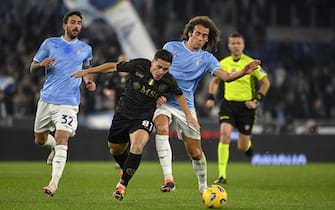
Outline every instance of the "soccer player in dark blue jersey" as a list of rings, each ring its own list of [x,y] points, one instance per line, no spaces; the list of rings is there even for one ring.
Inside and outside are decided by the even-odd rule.
[[[154,126],[152,121],[153,115],[156,109],[156,100],[166,93],[171,93],[179,104],[185,115],[187,124],[198,130],[200,126],[197,121],[192,115],[189,109],[184,95],[177,85],[176,81],[168,71],[171,64],[173,56],[168,50],[158,50],[155,55],[152,61],[140,58],[118,63],[107,63],[88,69],[77,72],[71,76],[77,77],[81,77],[88,74],[99,73],[127,72],[128,76],[126,88],[117,105],[116,110],[109,133],[108,142],[110,151],[116,161],[122,169],[122,176],[116,187],[116,191],[112,194],[117,200],[122,200],[128,183],[135,173],[140,163],[143,149],[148,141]],[[126,150],[130,142],[130,148],[128,153]]]

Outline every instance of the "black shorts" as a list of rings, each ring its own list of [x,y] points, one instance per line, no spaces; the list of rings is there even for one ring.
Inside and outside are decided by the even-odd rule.
[[[109,131],[108,140],[109,142],[119,144],[128,143],[130,140],[129,134],[139,129],[141,129],[146,130],[150,135],[152,131],[154,126],[152,120],[150,119],[130,119],[120,114],[116,113],[115,114]]]
[[[255,113],[256,113],[254,109],[248,109],[245,104],[245,102],[239,102],[229,101],[223,100],[220,108],[219,117],[219,122],[221,123],[223,122],[230,123],[233,127],[237,128],[240,133],[247,135],[251,135],[252,130],[255,120],[256,116]]]

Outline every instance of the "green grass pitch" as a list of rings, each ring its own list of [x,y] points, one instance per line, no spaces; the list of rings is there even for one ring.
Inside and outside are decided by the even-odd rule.
[[[173,166],[175,179],[177,188],[175,192],[167,193],[160,193],[159,188],[163,181],[161,169],[158,162],[143,162],[134,177],[130,182],[123,201],[118,201],[111,197],[118,178],[119,170],[115,168],[114,162],[77,162],[69,160],[66,166],[58,191],[54,197],[49,198],[42,193],[42,188],[49,182],[51,167],[42,162],[27,162],[5,161],[0,162],[0,209],[16,210],[61,209],[74,209],[83,210],[87,209],[102,210],[112,209],[125,210],[161,210],[206,209],[202,203],[201,197],[197,189],[197,180],[190,162],[175,162]],[[311,163],[304,166],[253,166],[247,163],[230,163],[228,169],[229,176],[228,184],[224,186],[228,193],[228,201],[224,209],[265,210],[296,210],[303,209],[318,210],[335,209],[335,163]],[[217,177],[217,166],[215,162],[208,162],[208,181],[210,185]]]

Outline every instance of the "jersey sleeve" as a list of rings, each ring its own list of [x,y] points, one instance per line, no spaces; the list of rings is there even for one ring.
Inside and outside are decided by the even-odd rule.
[[[118,73],[119,72],[130,72],[132,68],[133,70],[134,68],[134,66],[131,61],[121,61],[123,62],[119,62],[116,67]]]
[[[263,70],[261,66],[259,66],[252,74],[258,81],[263,79],[263,78],[267,76],[267,73]]]
[[[215,71],[217,70],[221,70],[221,68],[220,64],[218,60],[213,54],[209,54],[209,73],[213,76],[215,76]]]
[[[46,58],[48,57],[49,53],[48,47],[49,45],[48,39],[44,41],[41,45],[39,49],[35,55],[33,59],[33,60],[37,62],[41,62]]]
[[[85,67],[89,67],[91,64],[92,58],[93,60],[92,47],[88,45],[87,48],[88,46],[88,53],[86,58],[83,62],[83,66]]]
[[[172,42],[168,42],[164,44],[163,49],[168,50],[168,51],[172,50],[171,43]]]
[[[116,68],[118,72],[126,72],[130,73],[135,71],[139,68],[150,68],[151,62],[151,61],[146,59],[142,59],[138,58],[139,59],[135,59],[127,61],[123,61],[117,64]]]

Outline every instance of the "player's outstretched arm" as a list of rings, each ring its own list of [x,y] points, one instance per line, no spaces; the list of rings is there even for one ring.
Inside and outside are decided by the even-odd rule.
[[[257,60],[254,60],[249,63],[245,66],[243,70],[245,74],[249,74],[256,70],[261,63],[261,61],[256,59]]]
[[[256,59],[252,61],[245,66],[242,71],[239,71],[234,73],[230,73],[230,74],[222,69],[216,69],[215,71],[215,75],[219,77],[223,80],[227,82],[230,82],[242,77],[247,74],[249,74],[256,70],[261,63],[261,61]]]
[[[109,73],[116,72],[116,67],[117,63],[115,62],[108,62],[110,63],[106,63],[90,68],[81,70],[76,72],[71,75],[71,77],[75,77],[75,78],[79,77],[83,77],[87,75],[87,74],[104,73]]]

